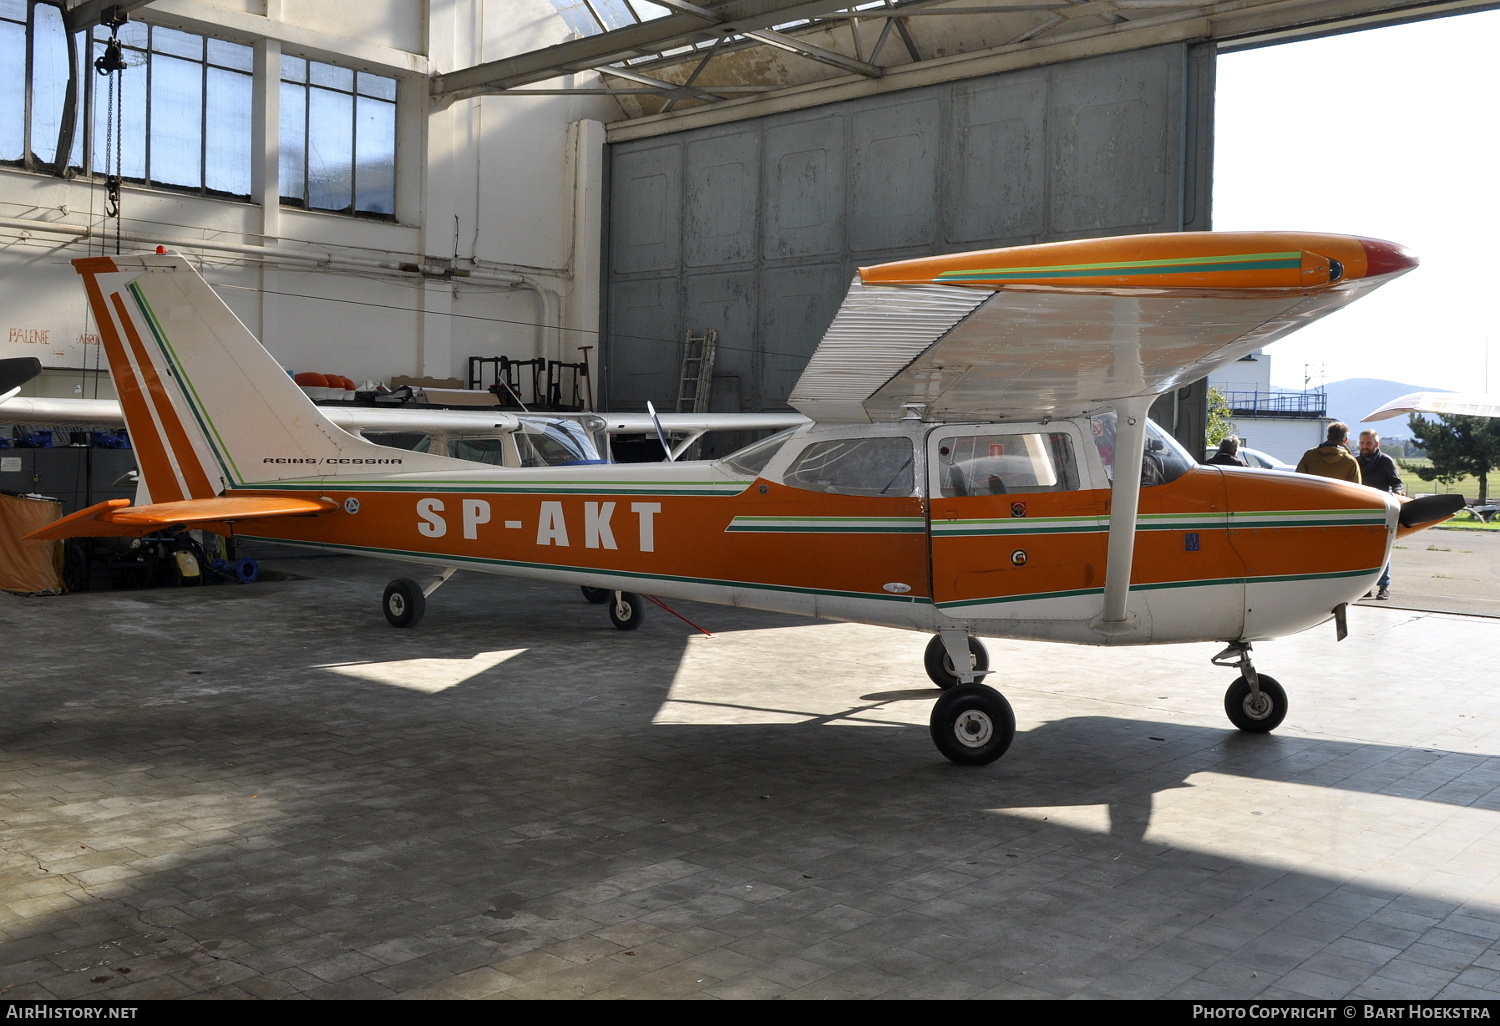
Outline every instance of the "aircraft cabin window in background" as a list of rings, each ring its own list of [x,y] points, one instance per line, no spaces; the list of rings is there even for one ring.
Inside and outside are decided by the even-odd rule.
[[[430,452],[431,438],[427,434],[418,432],[397,432],[359,431],[360,435],[369,441],[381,445],[417,452]]]
[[[814,491],[856,495],[906,496],[912,494],[914,487],[914,449],[909,439],[898,437],[877,437],[816,442],[810,445],[794,460],[784,477],[785,484]]]
[[[473,462],[499,466],[504,465],[503,443],[501,439],[471,438],[450,439],[446,447],[448,456]]]
[[[600,456],[582,427],[572,421],[546,421],[539,427],[530,422],[524,424],[514,435],[522,467],[562,466],[574,463],[599,461]]]
[[[1196,464],[1184,448],[1170,435],[1153,422],[1147,420],[1146,439],[1141,471],[1141,487],[1150,487],[1175,481]],[[1112,410],[1095,416],[1091,420],[1092,435],[1107,474],[1112,482],[1116,421],[1116,415]]]
[[[769,463],[798,429],[792,428],[784,430],[753,443],[723,458],[722,462],[733,472],[753,477],[759,477]]]
[[[1079,477],[1069,436],[1064,433],[1027,433],[943,437],[938,444],[938,487],[943,497],[1077,490]]]
[[[281,63],[280,152],[281,202],[285,205],[362,216],[394,219],[396,79],[284,54]]]

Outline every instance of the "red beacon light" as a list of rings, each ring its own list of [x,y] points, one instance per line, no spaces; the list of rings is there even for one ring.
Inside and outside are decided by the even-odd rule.
[[[164,245],[157,245],[155,251],[156,255],[167,255],[168,251]]]

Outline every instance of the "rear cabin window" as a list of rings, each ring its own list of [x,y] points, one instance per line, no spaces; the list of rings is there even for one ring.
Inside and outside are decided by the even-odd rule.
[[[910,440],[899,436],[821,441],[807,446],[795,459],[783,478],[787,485],[808,490],[853,495],[910,495],[914,490],[914,449]]]
[[[757,478],[769,463],[793,435],[797,428],[787,429],[755,442],[723,458],[721,462],[733,472]]]
[[[1070,438],[1066,433],[991,434],[956,436],[939,440],[938,452],[938,486],[942,497],[1062,491],[1076,490],[1079,486],[1078,470]]]

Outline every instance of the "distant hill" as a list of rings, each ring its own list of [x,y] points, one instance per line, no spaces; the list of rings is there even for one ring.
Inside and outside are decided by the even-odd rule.
[[[1410,434],[1405,417],[1370,423],[1361,422],[1360,418],[1392,400],[1408,393],[1420,391],[1444,391],[1385,379],[1355,378],[1327,383],[1324,387],[1328,402],[1328,416],[1349,424],[1353,433],[1368,428],[1378,431],[1383,437],[1398,438],[1409,438]],[[1301,389],[1287,389],[1294,392]]]

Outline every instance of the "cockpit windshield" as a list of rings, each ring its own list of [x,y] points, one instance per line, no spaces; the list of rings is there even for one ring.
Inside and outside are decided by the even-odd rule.
[[[1148,419],[1146,429],[1146,439],[1141,468],[1141,487],[1150,487],[1169,483],[1176,480],[1196,464],[1186,450],[1169,434],[1158,425]],[[1112,482],[1116,433],[1116,414],[1111,410],[1091,418],[1092,436],[1107,473]]]

